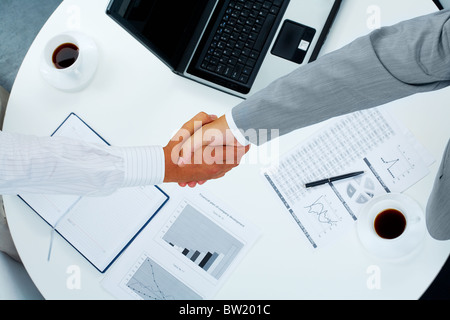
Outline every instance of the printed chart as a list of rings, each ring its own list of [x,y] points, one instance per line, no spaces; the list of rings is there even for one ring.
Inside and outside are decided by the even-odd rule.
[[[384,168],[389,174],[392,179],[398,181],[408,176],[414,169],[416,165],[415,163],[416,161],[409,155],[408,150],[405,150],[400,144],[396,148],[394,155],[386,157],[384,156],[380,157],[380,161],[385,165]]]
[[[347,180],[346,192],[347,196],[353,201],[359,204],[363,204],[367,202],[374,197],[375,193],[375,184],[374,180],[368,175],[363,175],[365,176],[360,176],[348,181]]]
[[[330,242],[339,234],[353,225],[363,205],[377,195],[388,192],[402,192],[424,177],[430,172],[424,159],[430,159],[418,142],[406,128],[402,127],[383,109],[374,108],[343,116],[286,154],[274,165],[267,168],[263,174],[301,230],[314,248]],[[364,175],[341,181],[326,184],[320,187],[304,188],[305,183],[355,171],[365,171]]]
[[[162,239],[176,251],[192,263],[200,270],[206,272],[218,280],[232,262],[244,245],[242,243],[185,201],[180,206],[176,212],[169,220],[162,230]]]
[[[198,300],[202,299],[201,297],[183,283],[177,279],[153,260],[145,255],[144,254],[130,271],[125,278],[124,282],[126,287],[144,300]]]
[[[335,213],[338,211],[332,207],[330,202],[327,199],[325,195],[321,195],[319,198],[309,205],[305,206],[306,211],[307,209],[307,214],[316,219],[319,224],[330,227],[335,226],[343,219]]]
[[[165,300],[193,300],[210,299],[214,296],[260,235],[260,230],[223,202],[207,192],[200,186],[194,190],[179,188],[171,193],[169,201],[133,242],[115,263],[102,282],[104,288],[120,299]]]

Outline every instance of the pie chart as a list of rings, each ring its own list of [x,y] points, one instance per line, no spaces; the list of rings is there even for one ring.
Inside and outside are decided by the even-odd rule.
[[[367,202],[374,197],[375,189],[375,184],[372,178],[368,176],[359,176],[354,179],[350,180],[347,186],[346,191],[349,198],[355,202],[359,204],[363,204]]]

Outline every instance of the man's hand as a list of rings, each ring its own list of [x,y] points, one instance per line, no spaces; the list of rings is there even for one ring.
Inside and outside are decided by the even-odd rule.
[[[192,157],[197,151],[206,146],[211,147],[217,147],[221,146],[230,148],[231,147],[240,150],[244,150],[248,151],[249,147],[242,146],[236,139],[232,133],[224,116],[222,116],[216,120],[212,120],[204,124],[201,128],[197,128],[191,137],[187,137],[182,146],[182,154],[177,164],[181,167],[195,161]]]
[[[164,182],[178,182],[180,186],[189,185],[191,188],[197,184],[202,184],[208,180],[222,177],[230,170],[238,165],[243,155],[247,152],[249,148],[234,146],[225,146],[221,143],[210,145],[197,144],[195,150],[188,148],[182,153],[182,145],[188,141],[193,141],[191,137],[195,133],[199,131],[206,125],[213,122],[218,117],[201,112],[185,124],[175,135],[167,145],[163,148],[165,157],[165,175]],[[186,157],[186,152],[190,152],[186,158],[190,161],[184,161],[182,167],[178,165],[181,154]],[[201,138],[198,133],[197,137]]]
[[[214,119],[206,123],[201,127],[196,127],[194,133],[184,141],[178,162],[178,165],[183,168],[187,165],[197,164],[198,158],[196,156],[197,152],[206,151],[211,149],[220,150],[226,153],[223,157],[227,164],[234,164],[234,167],[238,165],[243,155],[248,152],[250,146],[244,147],[236,140],[229,127],[224,115],[218,119]],[[196,185],[195,180],[186,184],[192,187]],[[196,181],[200,184],[204,183],[206,181]],[[179,183],[180,186],[185,186],[186,183]]]

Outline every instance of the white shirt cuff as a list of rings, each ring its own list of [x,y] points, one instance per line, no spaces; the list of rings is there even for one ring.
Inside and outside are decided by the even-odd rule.
[[[163,183],[165,172],[165,162],[163,148],[160,146],[144,146],[142,147],[131,147],[123,148],[125,163],[125,168],[124,187],[138,186],[155,185]]]
[[[225,118],[230,129],[232,133],[236,139],[242,146],[246,146],[250,144],[250,143],[245,137],[243,134],[241,129],[237,128],[232,115],[232,108],[225,113]]]

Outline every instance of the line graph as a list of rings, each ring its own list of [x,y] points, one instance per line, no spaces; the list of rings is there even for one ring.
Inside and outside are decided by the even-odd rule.
[[[345,214],[342,209],[337,207],[340,202],[332,192],[332,190],[328,190],[328,192],[305,199],[305,204],[302,208],[302,212],[299,211],[300,216],[299,217],[302,221],[308,231],[308,234],[313,238],[315,242],[324,237],[331,232],[339,228],[343,220],[343,214]]]
[[[392,161],[387,161],[382,158],[381,158],[383,162],[384,163],[389,165],[387,169],[388,170],[390,170],[394,165],[400,161],[400,159],[390,160]]]
[[[144,254],[133,267],[125,278],[125,287],[132,291],[138,296],[145,300],[199,300],[203,298],[197,294],[192,290],[172,275],[153,260]]]
[[[325,203],[326,204],[327,203],[325,198],[326,197],[322,195],[315,201],[310,205],[306,206],[305,209],[307,209],[307,213],[311,215],[316,217],[318,222],[322,224],[328,224],[329,226],[333,226],[337,224],[341,219],[340,219],[332,213],[333,213],[330,209],[326,209]]]
[[[407,154],[406,151],[402,150],[401,146],[397,145],[396,151],[396,156],[389,158],[381,157],[380,159],[386,170],[389,174],[392,179],[398,180],[407,175],[413,170],[415,166],[413,162]]]

